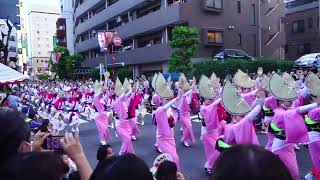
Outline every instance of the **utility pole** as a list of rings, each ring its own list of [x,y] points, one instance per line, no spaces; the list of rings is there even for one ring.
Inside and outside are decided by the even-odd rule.
[[[262,30],[261,15],[261,0],[258,0],[258,22],[259,20],[258,24],[258,28],[259,44],[259,57],[262,57]]]

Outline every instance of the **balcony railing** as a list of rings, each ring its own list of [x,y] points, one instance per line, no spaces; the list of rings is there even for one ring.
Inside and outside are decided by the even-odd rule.
[[[183,23],[182,19],[180,16],[180,12],[181,4],[174,4],[172,5],[155,12],[148,15],[135,20],[123,25],[111,30],[118,32],[118,33],[123,39],[127,39],[146,32],[155,31],[161,30],[169,25],[174,24]],[[82,52],[99,47],[98,41],[96,37],[94,37],[81,42],[77,43],[76,47],[77,45],[78,52]]]
[[[112,55],[108,54],[106,58],[107,59],[107,63],[110,64],[113,55],[115,58],[115,63],[123,62],[127,65],[142,64],[148,64],[166,61],[169,57],[171,53],[171,49],[169,45],[167,44],[158,44],[152,46],[140,48],[128,51],[122,52],[117,53]],[[91,59],[86,59],[82,65],[85,67],[94,67],[99,65],[99,63],[104,63],[104,56],[99,56],[99,57]]]
[[[111,6],[105,9],[92,17],[84,22],[79,24],[76,28],[77,30],[77,34],[82,34],[90,29],[98,26],[104,24],[106,24],[107,20],[109,20],[116,17],[118,15],[123,14],[127,12],[131,9],[145,2],[149,2],[151,0],[120,0],[122,1],[118,1]],[[94,0],[92,1],[96,1],[98,0]]]

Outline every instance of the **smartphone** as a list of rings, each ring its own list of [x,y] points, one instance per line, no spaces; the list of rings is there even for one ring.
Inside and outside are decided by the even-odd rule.
[[[60,140],[64,138],[64,136],[55,136],[52,135],[48,136],[44,143],[44,147],[45,149],[56,150],[61,150],[62,148],[62,143],[61,145]]]

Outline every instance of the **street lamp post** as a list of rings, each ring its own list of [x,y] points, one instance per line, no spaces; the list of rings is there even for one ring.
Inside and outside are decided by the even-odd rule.
[[[262,30],[261,15],[261,0],[258,0],[258,28],[259,44],[259,57],[262,57]]]
[[[108,49],[106,47],[104,50],[104,63],[105,71],[107,71],[107,53]]]

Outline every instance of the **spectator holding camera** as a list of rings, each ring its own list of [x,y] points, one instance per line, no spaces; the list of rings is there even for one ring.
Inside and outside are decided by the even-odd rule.
[[[47,172],[47,169],[54,169],[56,165],[60,163],[58,159],[54,159],[59,156],[53,156],[52,150],[44,149],[43,145],[45,141],[50,134],[39,131],[35,134],[33,144],[31,141],[31,132],[30,128],[18,111],[0,109],[0,168],[2,177],[6,175],[13,175],[13,177],[25,173],[25,177],[34,177],[31,175],[39,173],[39,169],[34,167],[29,169],[28,168],[24,169],[23,167],[37,165],[44,168],[42,172]],[[92,170],[85,156],[79,140],[79,132],[74,136],[70,133],[66,133],[64,137],[61,141],[62,146],[65,153],[67,155],[74,161],[81,177],[81,179],[88,180],[92,173]],[[58,168],[56,172],[52,177],[60,177],[59,174],[61,172],[63,177],[64,172],[62,168],[62,172]],[[51,167],[49,163],[48,166],[41,166],[41,162],[45,164],[46,162],[53,162]],[[19,167],[19,164],[24,164],[21,169],[14,167]],[[43,175],[42,179],[51,179],[51,177],[45,177]],[[11,167],[12,167],[13,171],[5,171]],[[15,178],[18,179],[26,179],[21,176]],[[62,162],[63,164],[62,158],[58,158]],[[62,163],[61,167],[63,167]]]

